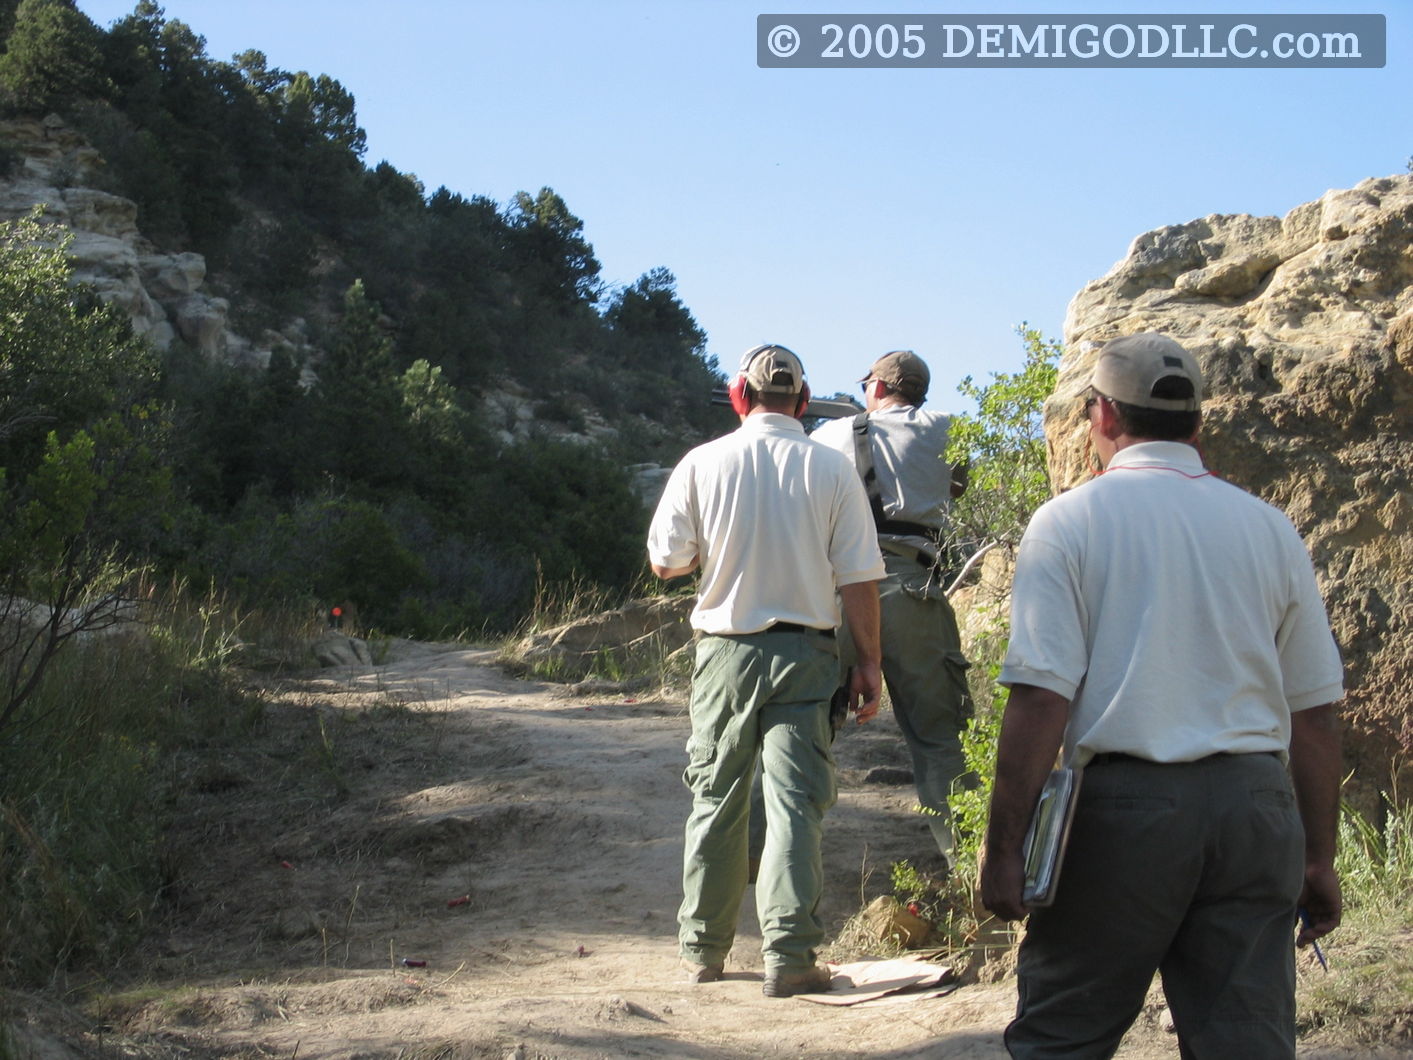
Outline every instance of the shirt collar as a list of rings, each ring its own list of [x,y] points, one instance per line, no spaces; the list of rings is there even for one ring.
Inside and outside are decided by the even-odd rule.
[[[800,420],[786,414],[765,412],[747,416],[742,422],[740,430],[750,433],[794,434],[805,436],[804,427]]]
[[[1206,469],[1196,448],[1185,443],[1168,441],[1149,441],[1133,444],[1118,451],[1112,458],[1106,470],[1118,467],[1164,467],[1191,473],[1201,473]]]

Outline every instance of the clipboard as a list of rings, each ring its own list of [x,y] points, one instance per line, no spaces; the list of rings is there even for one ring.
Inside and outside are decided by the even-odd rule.
[[[1051,772],[1040,793],[1024,843],[1024,874],[1023,903],[1030,907],[1048,907],[1054,902],[1060,873],[1076,807],[1082,774],[1079,769],[1061,768]]]

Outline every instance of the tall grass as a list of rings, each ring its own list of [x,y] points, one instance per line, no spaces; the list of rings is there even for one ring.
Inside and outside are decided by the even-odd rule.
[[[644,636],[630,644],[609,644],[582,656],[560,654],[532,644],[533,636],[573,622],[603,615],[638,600],[664,593],[664,584],[644,575],[629,592],[607,588],[582,578],[550,584],[542,575],[537,576],[533,606],[512,634],[502,641],[498,653],[499,662],[534,678],[552,681],[578,681],[591,678],[616,683],[683,684],[688,676],[682,669],[689,665],[684,656],[673,658],[674,652],[661,636]]]
[[[138,619],[123,631],[68,644],[46,669],[39,689],[18,720],[0,733],[0,985],[41,985],[81,963],[111,961],[137,938],[163,889],[161,850],[163,793],[170,781],[170,752],[250,724],[259,716],[260,700],[242,689],[227,661],[237,641],[235,617],[222,611],[213,598],[195,599],[178,587],[145,600]]]

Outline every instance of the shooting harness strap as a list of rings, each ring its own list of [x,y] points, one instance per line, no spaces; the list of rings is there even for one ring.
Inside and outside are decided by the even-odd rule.
[[[866,411],[853,416],[852,427],[855,449],[855,464],[865,489],[878,533],[883,534],[926,538],[935,541],[938,532],[935,528],[909,522],[887,519],[869,437],[869,415]]]

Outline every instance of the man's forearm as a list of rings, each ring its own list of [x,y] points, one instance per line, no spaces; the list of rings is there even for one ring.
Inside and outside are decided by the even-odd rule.
[[[1003,716],[987,836],[987,847],[997,850],[1007,849],[1018,850],[1024,839],[1037,798],[1057,758],[1068,717],[1068,700],[1056,693],[1031,685],[1016,685],[1011,691]]]
[[[857,722],[861,724],[876,716],[880,706],[882,691],[880,626],[880,606],[876,582],[868,581],[844,585],[839,588],[842,607],[855,649],[855,661],[850,670],[849,685],[849,703],[855,714]]]
[[[841,586],[839,590],[845,619],[853,641],[857,663],[878,666],[881,662],[880,617],[880,607],[876,581],[864,581]]]
[[[1290,752],[1290,771],[1306,836],[1306,864],[1332,865],[1335,857],[1338,823],[1340,788],[1342,779],[1341,742],[1334,704],[1328,704],[1293,713]]]
[[[689,563],[683,566],[674,568],[667,567],[654,563],[650,563],[650,567],[655,575],[661,579],[667,580],[689,574],[697,568],[699,561],[699,557],[694,557]]]
[[[1018,920],[1028,913],[1023,901],[1024,887],[1023,843],[1039,794],[1056,758],[1068,718],[1069,700],[1058,694],[1032,685],[1013,686],[1003,717],[980,883],[983,906],[1004,920]]]

